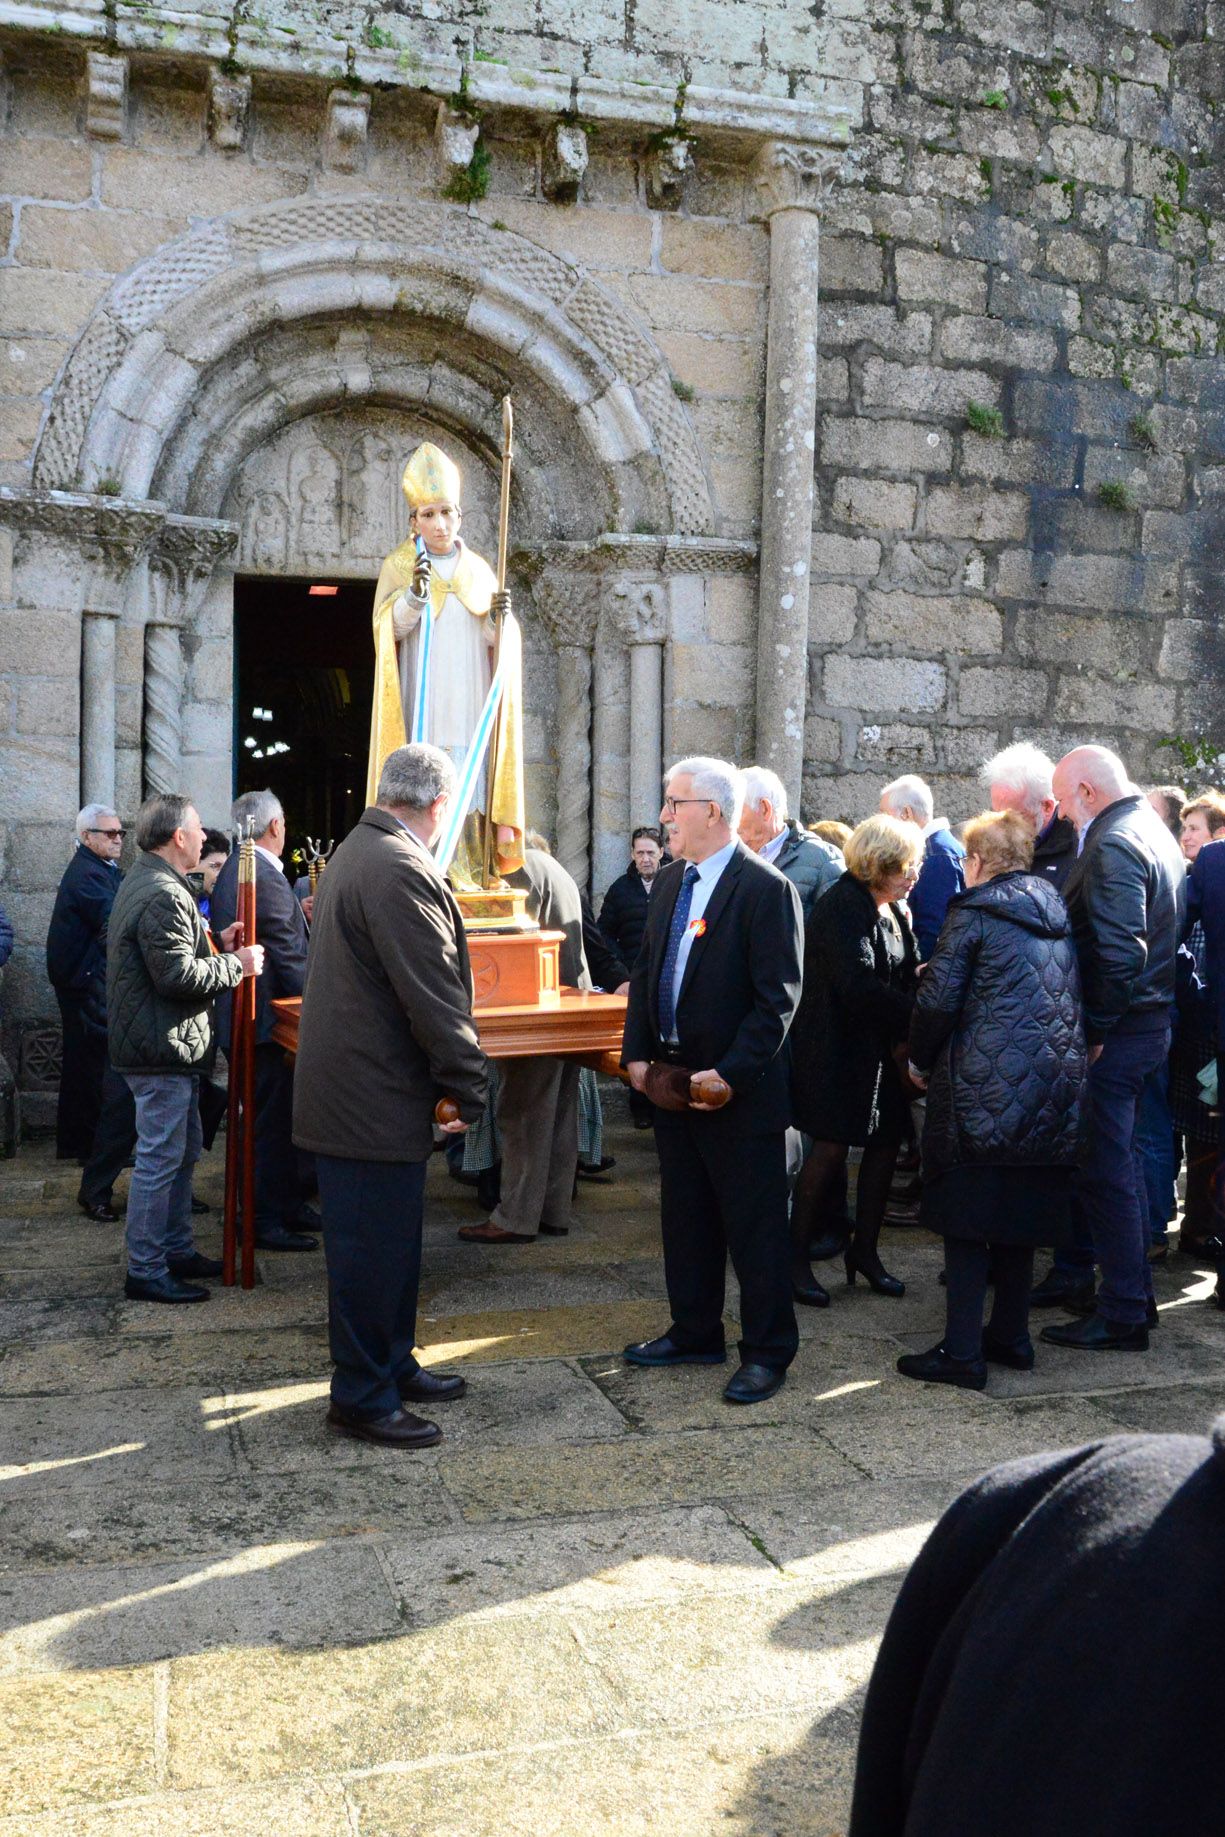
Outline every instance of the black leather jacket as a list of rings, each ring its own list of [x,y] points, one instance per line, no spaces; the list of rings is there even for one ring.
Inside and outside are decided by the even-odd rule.
[[[1096,817],[1085,832],[1083,848],[1064,885],[1063,894],[1071,918],[1082,979],[1086,1032],[1090,1044],[1100,1043],[1124,1015],[1170,1007],[1175,995],[1175,958],[1182,932],[1185,908],[1185,866],[1176,842],[1140,792],[1116,800]]]

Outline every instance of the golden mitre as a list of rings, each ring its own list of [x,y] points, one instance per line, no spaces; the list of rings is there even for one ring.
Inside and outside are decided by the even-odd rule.
[[[426,505],[444,503],[460,505],[461,475],[455,463],[434,444],[425,441],[415,450],[403,474],[402,487],[411,512]]]

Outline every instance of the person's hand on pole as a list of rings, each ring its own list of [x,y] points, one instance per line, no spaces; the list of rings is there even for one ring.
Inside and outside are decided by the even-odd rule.
[[[242,946],[235,953],[241,965],[244,979],[258,976],[262,973],[265,952],[263,945]]]

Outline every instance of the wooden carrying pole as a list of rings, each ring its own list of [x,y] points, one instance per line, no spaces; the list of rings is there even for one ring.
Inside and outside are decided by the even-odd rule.
[[[238,1223],[242,1226],[241,1285],[245,1290],[255,1286],[254,1114],[256,978],[245,977],[233,992],[229,1064],[225,1193],[223,1225],[223,1285],[234,1286],[236,1275]],[[241,943],[249,946],[256,939],[256,864],[254,838],[248,833],[240,840],[237,915],[242,925]]]
[[[507,570],[511,475],[513,455],[513,413],[511,399],[507,395],[502,403],[503,443],[499,514],[499,531],[496,576],[498,593],[505,592]],[[482,883],[488,889],[498,877],[494,871],[494,853],[495,827],[493,813],[494,784],[502,721],[501,709],[499,705],[489,743],[486,779],[486,810],[485,815]],[[496,677],[501,651],[501,618],[495,619],[495,641],[493,655],[493,670]]]

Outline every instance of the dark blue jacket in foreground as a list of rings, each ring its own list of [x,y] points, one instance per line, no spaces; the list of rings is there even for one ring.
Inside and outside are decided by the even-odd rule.
[[[87,1023],[103,1031],[106,1025],[106,938],[111,909],[123,879],[117,866],[103,860],[86,846],[80,844],[66,868],[57,893],[47,937],[47,966],[49,980],[60,996],[81,1005]]]

